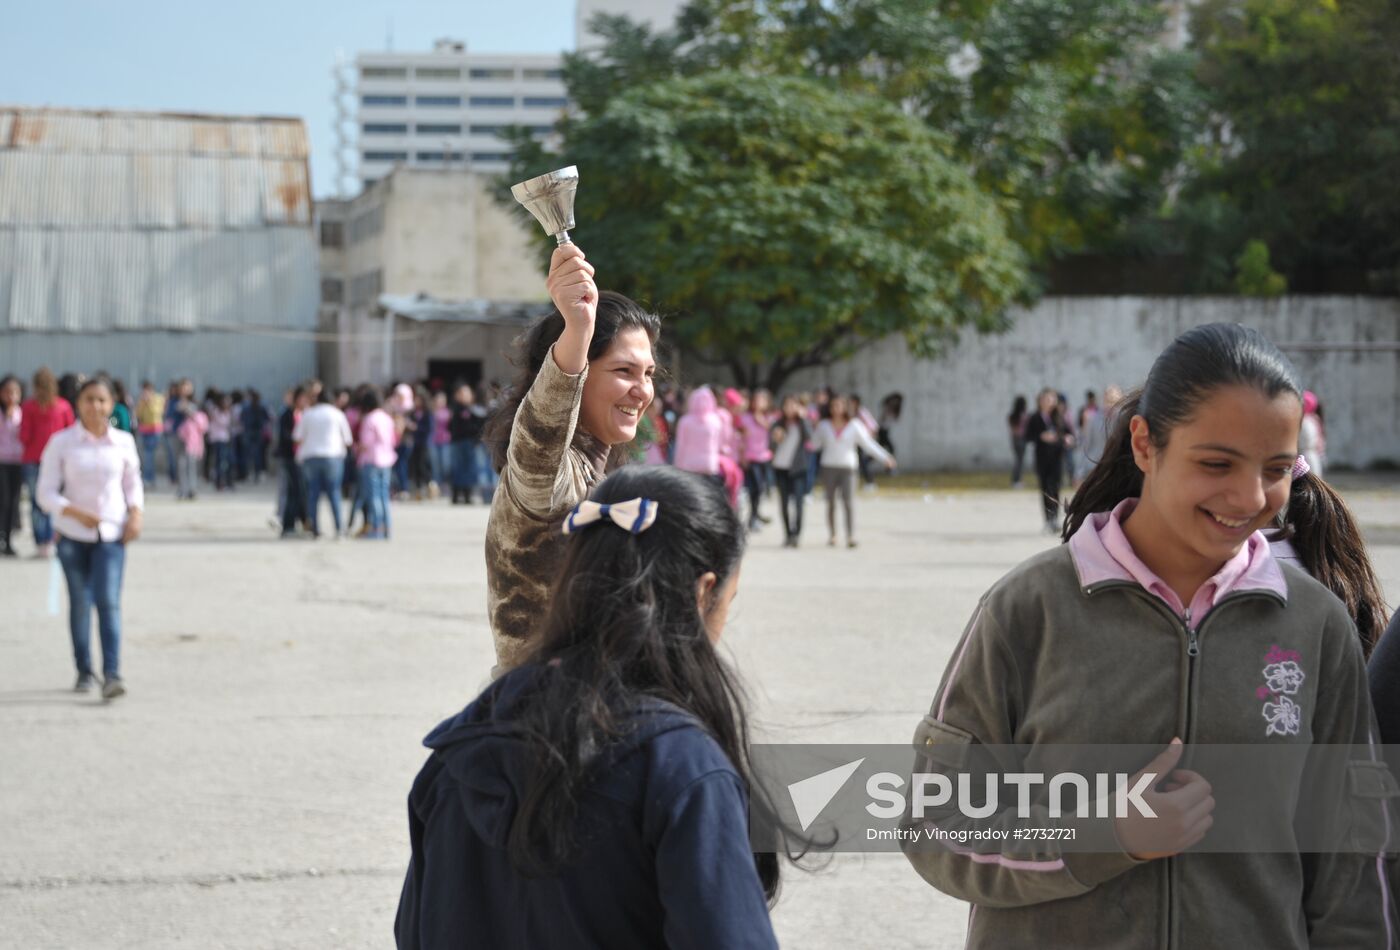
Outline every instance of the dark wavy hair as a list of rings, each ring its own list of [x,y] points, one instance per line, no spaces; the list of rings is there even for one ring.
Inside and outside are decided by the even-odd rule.
[[[1125,396],[1116,409],[1116,417],[1100,462],[1093,468],[1069,504],[1061,538],[1066,542],[1092,514],[1112,510],[1120,501],[1141,496],[1143,477],[1134,460],[1129,423],[1136,414],[1145,417],[1153,446],[1164,448],[1174,427],[1191,420],[1197,408],[1222,386],[1251,386],[1271,398],[1286,392],[1295,395],[1301,403],[1303,385],[1292,363],[1262,333],[1238,324],[1215,323],[1192,328],[1178,337],[1157,357],[1143,386]]]
[[[563,316],[556,310],[539,320],[515,341],[516,352],[513,362],[518,368],[517,376],[488,420],[483,432],[483,439],[491,451],[493,464],[498,473],[504,469],[515,415],[525,395],[533,384],[551,348],[566,328]],[[612,291],[601,291],[588,356],[590,363],[602,357],[620,332],[634,328],[644,329],[654,349],[660,340],[661,318],[625,296]],[[608,470],[614,469],[629,457],[625,447],[614,446],[609,456]]]
[[[609,476],[593,490],[592,500],[605,503],[645,497],[658,503],[656,522],[636,536],[604,522],[570,536],[542,634],[528,661],[538,665],[540,673],[514,714],[528,750],[530,778],[506,844],[513,864],[524,875],[549,875],[568,862],[578,844],[574,833],[579,804],[608,750],[629,733],[639,705],[660,699],[690,714],[714,738],[734,766],[757,808],[765,799],[752,783],[746,699],[739,681],[710,640],[703,617],[713,606],[697,599],[697,581],[708,571],[717,575],[713,598],[738,569],[745,543],[745,529],[721,487],[714,481],[669,467],[626,466]],[[755,853],[755,865],[768,898],[776,897],[780,872],[776,853]]]
[[[1290,541],[1303,567],[1344,603],[1356,626],[1365,656],[1369,657],[1387,626],[1387,611],[1378,580],[1368,556],[1363,535],[1340,495],[1318,475],[1311,473],[1293,480],[1287,505],[1280,517],[1280,530],[1273,537]]]

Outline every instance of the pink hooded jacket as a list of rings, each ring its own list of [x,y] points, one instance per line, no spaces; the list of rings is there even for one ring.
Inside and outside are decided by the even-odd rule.
[[[677,424],[674,464],[679,469],[710,475],[719,474],[721,449],[724,436],[724,428],[714,392],[705,385],[691,393],[687,403],[687,410]]]

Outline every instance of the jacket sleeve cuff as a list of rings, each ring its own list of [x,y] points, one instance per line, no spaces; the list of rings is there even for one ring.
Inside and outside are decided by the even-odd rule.
[[[1075,851],[1061,854],[1066,868],[1080,883],[1092,888],[1137,866],[1146,863],[1126,853],[1117,839],[1112,818],[1072,818],[1065,820],[1064,826],[1075,831]]]

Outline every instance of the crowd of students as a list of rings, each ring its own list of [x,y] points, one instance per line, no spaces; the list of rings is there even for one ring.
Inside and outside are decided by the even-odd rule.
[[[1104,455],[1115,414],[1124,397],[1121,388],[1112,383],[1105,388],[1102,404],[1093,390],[1086,391],[1083,404],[1076,414],[1071,414],[1067,395],[1048,386],[1039,392],[1032,412],[1024,395],[1015,396],[1007,421],[1012,451],[1012,487],[1021,488],[1026,449],[1030,447],[1042,505],[1045,533],[1059,534],[1059,512],[1065,488],[1077,489]],[[1326,442],[1322,407],[1313,391],[1305,390],[1302,396],[1303,416],[1299,436],[1299,453],[1308,463],[1311,471],[1321,478],[1325,466]]]

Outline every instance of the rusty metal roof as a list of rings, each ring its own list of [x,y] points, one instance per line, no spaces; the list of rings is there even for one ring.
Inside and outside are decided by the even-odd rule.
[[[305,126],[299,119],[37,109],[0,106],[0,328],[89,332],[113,329],[183,329],[242,325],[313,326],[319,290]]]

